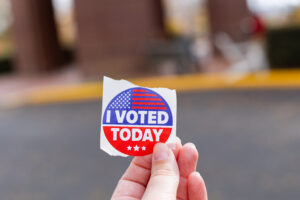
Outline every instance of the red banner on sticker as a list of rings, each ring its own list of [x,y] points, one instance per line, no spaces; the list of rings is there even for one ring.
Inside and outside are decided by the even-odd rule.
[[[140,127],[113,126],[104,126],[103,128],[106,137],[111,145],[119,151],[125,154],[133,156],[141,156],[153,153],[153,148],[156,143],[160,142],[165,143],[169,137],[171,133],[172,128]]]

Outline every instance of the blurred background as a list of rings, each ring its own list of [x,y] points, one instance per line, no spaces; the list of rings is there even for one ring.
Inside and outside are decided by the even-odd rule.
[[[178,136],[185,142],[195,142],[200,154],[198,169],[207,183],[209,198],[213,200],[240,199],[268,199],[272,200],[299,199],[300,193],[300,126],[300,0],[128,0],[0,0],[0,199],[16,200],[71,199],[109,199],[118,179],[129,164],[130,158],[113,158],[99,150],[99,132],[101,107],[102,79],[104,75],[117,79],[126,78],[142,86],[175,88],[178,92]]]

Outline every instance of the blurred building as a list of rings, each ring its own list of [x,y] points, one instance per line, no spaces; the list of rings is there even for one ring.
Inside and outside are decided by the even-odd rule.
[[[242,31],[241,26],[243,21],[251,15],[251,14],[248,8],[247,2],[244,0],[208,0],[207,3],[209,11],[209,15],[211,31],[212,37],[219,33],[223,32],[228,34],[234,41],[242,41],[247,39]]]
[[[24,73],[35,73],[47,71],[56,67],[62,64],[62,52],[59,45],[52,4],[50,0],[41,1],[39,0],[11,0],[12,10],[14,20],[13,24],[14,40],[16,64],[18,70]]]
[[[75,10],[76,32],[75,55],[76,66],[78,66],[84,74],[95,75],[105,74],[110,75],[129,75],[142,74],[145,70],[145,50],[147,46],[151,41],[167,39],[164,22],[165,22],[163,4],[163,0],[131,0],[126,2],[119,0],[110,1],[108,0],[74,0]],[[16,67],[19,71],[26,73],[38,73],[47,71],[54,69],[63,64],[64,60],[64,54],[62,50],[55,21],[55,15],[51,0],[10,0],[12,5],[12,10],[14,21],[13,25],[15,49]],[[236,41],[240,41],[245,39],[241,30],[241,21],[249,16],[250,13],[247,7],[246,0],[207,0],[207,10],[209,14],[208,27],[210,27],[211,39],[212,45],[214,42],[214,36],[221,32],[225,32]],[[192,22],[197,24],[197,19]],[[201,30],[197,32],[204,33]]]
[[[78,32],[78,37],[77,50],[78,60],[84,72],[89,74],[98,73],[130,75],[137,73],[142,73],[143,58],[146,44],[152,39],[158,39],[164,37],[164,32],[162,10],[162,6],[160,0],[132,0],[124,2],[123,0],[91,0],[79,1],[75,1],[75,9]]]

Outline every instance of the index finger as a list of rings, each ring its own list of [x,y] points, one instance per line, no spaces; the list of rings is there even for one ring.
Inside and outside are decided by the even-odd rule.
[[[130,165],[120,180],[114,192],[112,199],[120,199],[120,198],[124,199],[128,198],[129,199],[135,198],[138,199],[142,198],[151,174],[152,157],[152,153],[151,155],[148,155],[139,157],[135,157],[132,161]],[[172,150],[176,158],[178,155],[178,153],[182,147],[181,142],[179,138],[177,138],[176,141],[175,145],[169,145],[169,146]]]

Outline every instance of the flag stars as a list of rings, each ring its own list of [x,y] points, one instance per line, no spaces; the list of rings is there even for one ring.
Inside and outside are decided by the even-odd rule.
[[[135,147],[134,145],[134,151],[139,151],[139,149],[140,147],[136,145]]]
[[[133,147],[129,145],[128,147],[127,145],[127,150],[130,151],[132,150],[137,151],[141,151],[139,150],[143,151],[146,151],[146,147],[145,146],[139,147],[141,146],[136,145]]]
[[[111,104],[110,107],[110,109],[130,109],[130,101],[131,91],[127,91],[127,92],[122,93],[118,96],[117,97]]]

